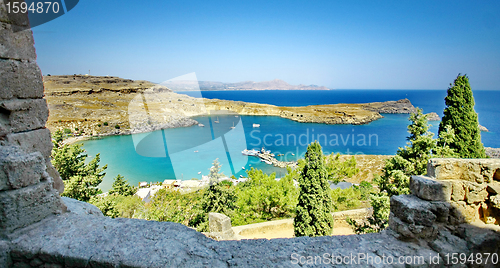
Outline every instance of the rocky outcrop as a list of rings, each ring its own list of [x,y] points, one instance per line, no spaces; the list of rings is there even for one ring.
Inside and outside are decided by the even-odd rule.
[[[478,125],[480,131],[485,132],[489,132],[489,130],[485,127],[481,125]]]
[[[428,122],[429,121],[440,121],[441,119],[437,113],[433,112],[426,114]]]
[[[402,99],[402,100],[395,101],[379,102],[371,103],[361,106],[365,109],[379,113],[384,114],[384,113],[389,114],[407,114],[414,113],[416,112],[416,108],[411,104],[410,100],[406,99]]]

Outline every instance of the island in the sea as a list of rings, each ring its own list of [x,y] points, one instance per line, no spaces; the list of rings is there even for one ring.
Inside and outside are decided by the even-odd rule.
[[[292,120],[305,123],[309,122],[331,124],[351,124],[356,125],[369,123],[382,117],[382,113],[409,113],[414,112],[415,108],[408,99],[392,101],[357,104],[340,104],[316,105],[297,107],[286,107],[263,104],[213,99],[196,98],[174,92],[167,87],[141,80],[132,80],[106,76],[68,75],[44,76],[45,93],[50,112],[47,127],[53,131],[60,129],[68,129],[81,136],[112,135],[147,132],[166,128],[183,127],[198,124],[192,117],[202,115],[231,112],[242,115],[278,116]]]

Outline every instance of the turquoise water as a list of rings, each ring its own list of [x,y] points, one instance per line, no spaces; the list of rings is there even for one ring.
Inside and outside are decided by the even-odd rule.
[[[285,161],[295,160],[304,154],[308,144],[315,140],[319,141],[325,153],[360,154],[394,154],[398,147],[405,146],[407,133],[408,115],[395,115],[385,114],[383,118],[365,125],[330,125],[310,123],[300,123],[279,117],[263,116],[238,116],[230,115],[214,117],[204,116],[194,118],[206,127],[193,126],[184,128],[168,129],[144,134],[106,137],[102,139],[85,141],[84,146],[90,156],[101,153],[101,164],[108,164],[107,173],[100,187],[104,192],[110,188],[114,177],[118,174],[124,175],[129,182],[136,185],[140,181],[155,182],[173,178],[187,180],[192,178],[201,179],[201,175],[207,175],[214,159],[218,158],[222,165],[222,170],[226,175],[245,176],[245,170],[253,167],[262,169],[267,173],[276,172],[278,177],[284,175],[286,171],[263,163],[258,158],[241,155],[243,149],[260,149],[264,147],[277,155],[284,154],[277,159]],[[499,92],[495,91],[488,94],[474,93],[476,97],[476,110],[480,111],[480,122],[493,131],[482,135],[483,142],[486,146],[500,147],[497,137],[498,123],[495,119],[500,115],[493,107],[478,107],[483,102],[488,103],[494,97],[498,97]],[[424,102],[425,99],[434,99],[442,95],[444,91],[428,91],[418,98],[410,96],[417,93],[411,92],[409,97],[414,104],[424,108],[425,112],[438,112],[444,104]],[[283,101],[286,92],[259,92],[247,91],[242,96],[259,95],[261,102]],[[400,99],[401,92],[389,90],[378,93],[387,99]],[[310,97],[309,92],[288,92],[294,96],[293,101],[297,98],[294,94]],[[327,97],[333,91],[321,91],[324,95],[323,100],[328,103],[333,101]],[[438,122],[432,122],[431,132],[437,133]],[[305,98],[304,105],[315,104],[313,100]],[[396,96],[384,96],[392,92]],[[252,124],[261,124],[257,129]],[[367,94],[355,94],[364,96]]]

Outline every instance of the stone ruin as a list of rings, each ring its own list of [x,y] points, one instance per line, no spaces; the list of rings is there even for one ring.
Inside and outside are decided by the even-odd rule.
[[[50,163],[51,142],[50,133],[44,126],[49,113],[44,96],[41,72],[37,65],[32,30],[15,31],[20,27],[28,25],[27,16],[7,16],[4,0],[0,1],[0,267],[222,267],[237,266],[250,267],[320,265],[346,266],[356,264],[365,267],[406,266],[395,262],[401,258],[421,257],[419,267],[457,266],[447,262],[446,253],[481,253],[500,254],[499,211],[500,160],[482,159],[432,159],[428,166],[428,177],[414,176],[411,180],[411,195],[395,196],[391,198],[390,228],[380,233],[374,234],[328,237],[304,237],[288,239],[225,241],[217,241],[181,224],[133,219],[113,219],[106,217],[95,207],[89,204],[60,196],[63,186],[60,176]],[[352,257],[354,253],[355,263],[338,262],[338,257]],[[467,263],[461,267],[475,267],[475,264]],[[379,263],[382,258],[393,263]],[[491,262],[487,267],[499,267]],[[223,230],[225,225],[213,227]]]

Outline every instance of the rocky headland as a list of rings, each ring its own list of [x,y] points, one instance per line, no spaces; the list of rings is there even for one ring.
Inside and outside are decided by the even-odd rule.
[[[44,76],[45,96],[47,100],[50,112],[47,127],[53,131],[60,129],[67,129],[80,136],[112,135],[147,132],[160,129],[190,126],[199,123],[191,118],[198,115],[232,113],[243,115],[278,116],[299,122],[310,123],[341,124],[351,124],[356,125],[369,123],[383,117],[380,113],[409,113],[416,110],[408,99],[396,101],[379,102],[360,104],[346,104],[316,105],[300,107],[284,107],[265,104],[251,103],[213,99],[195,98],[173,92],[167,87],[140,80],[132,80],[115,77],[104,77],[80,75],[63,75],[61,76]]]

